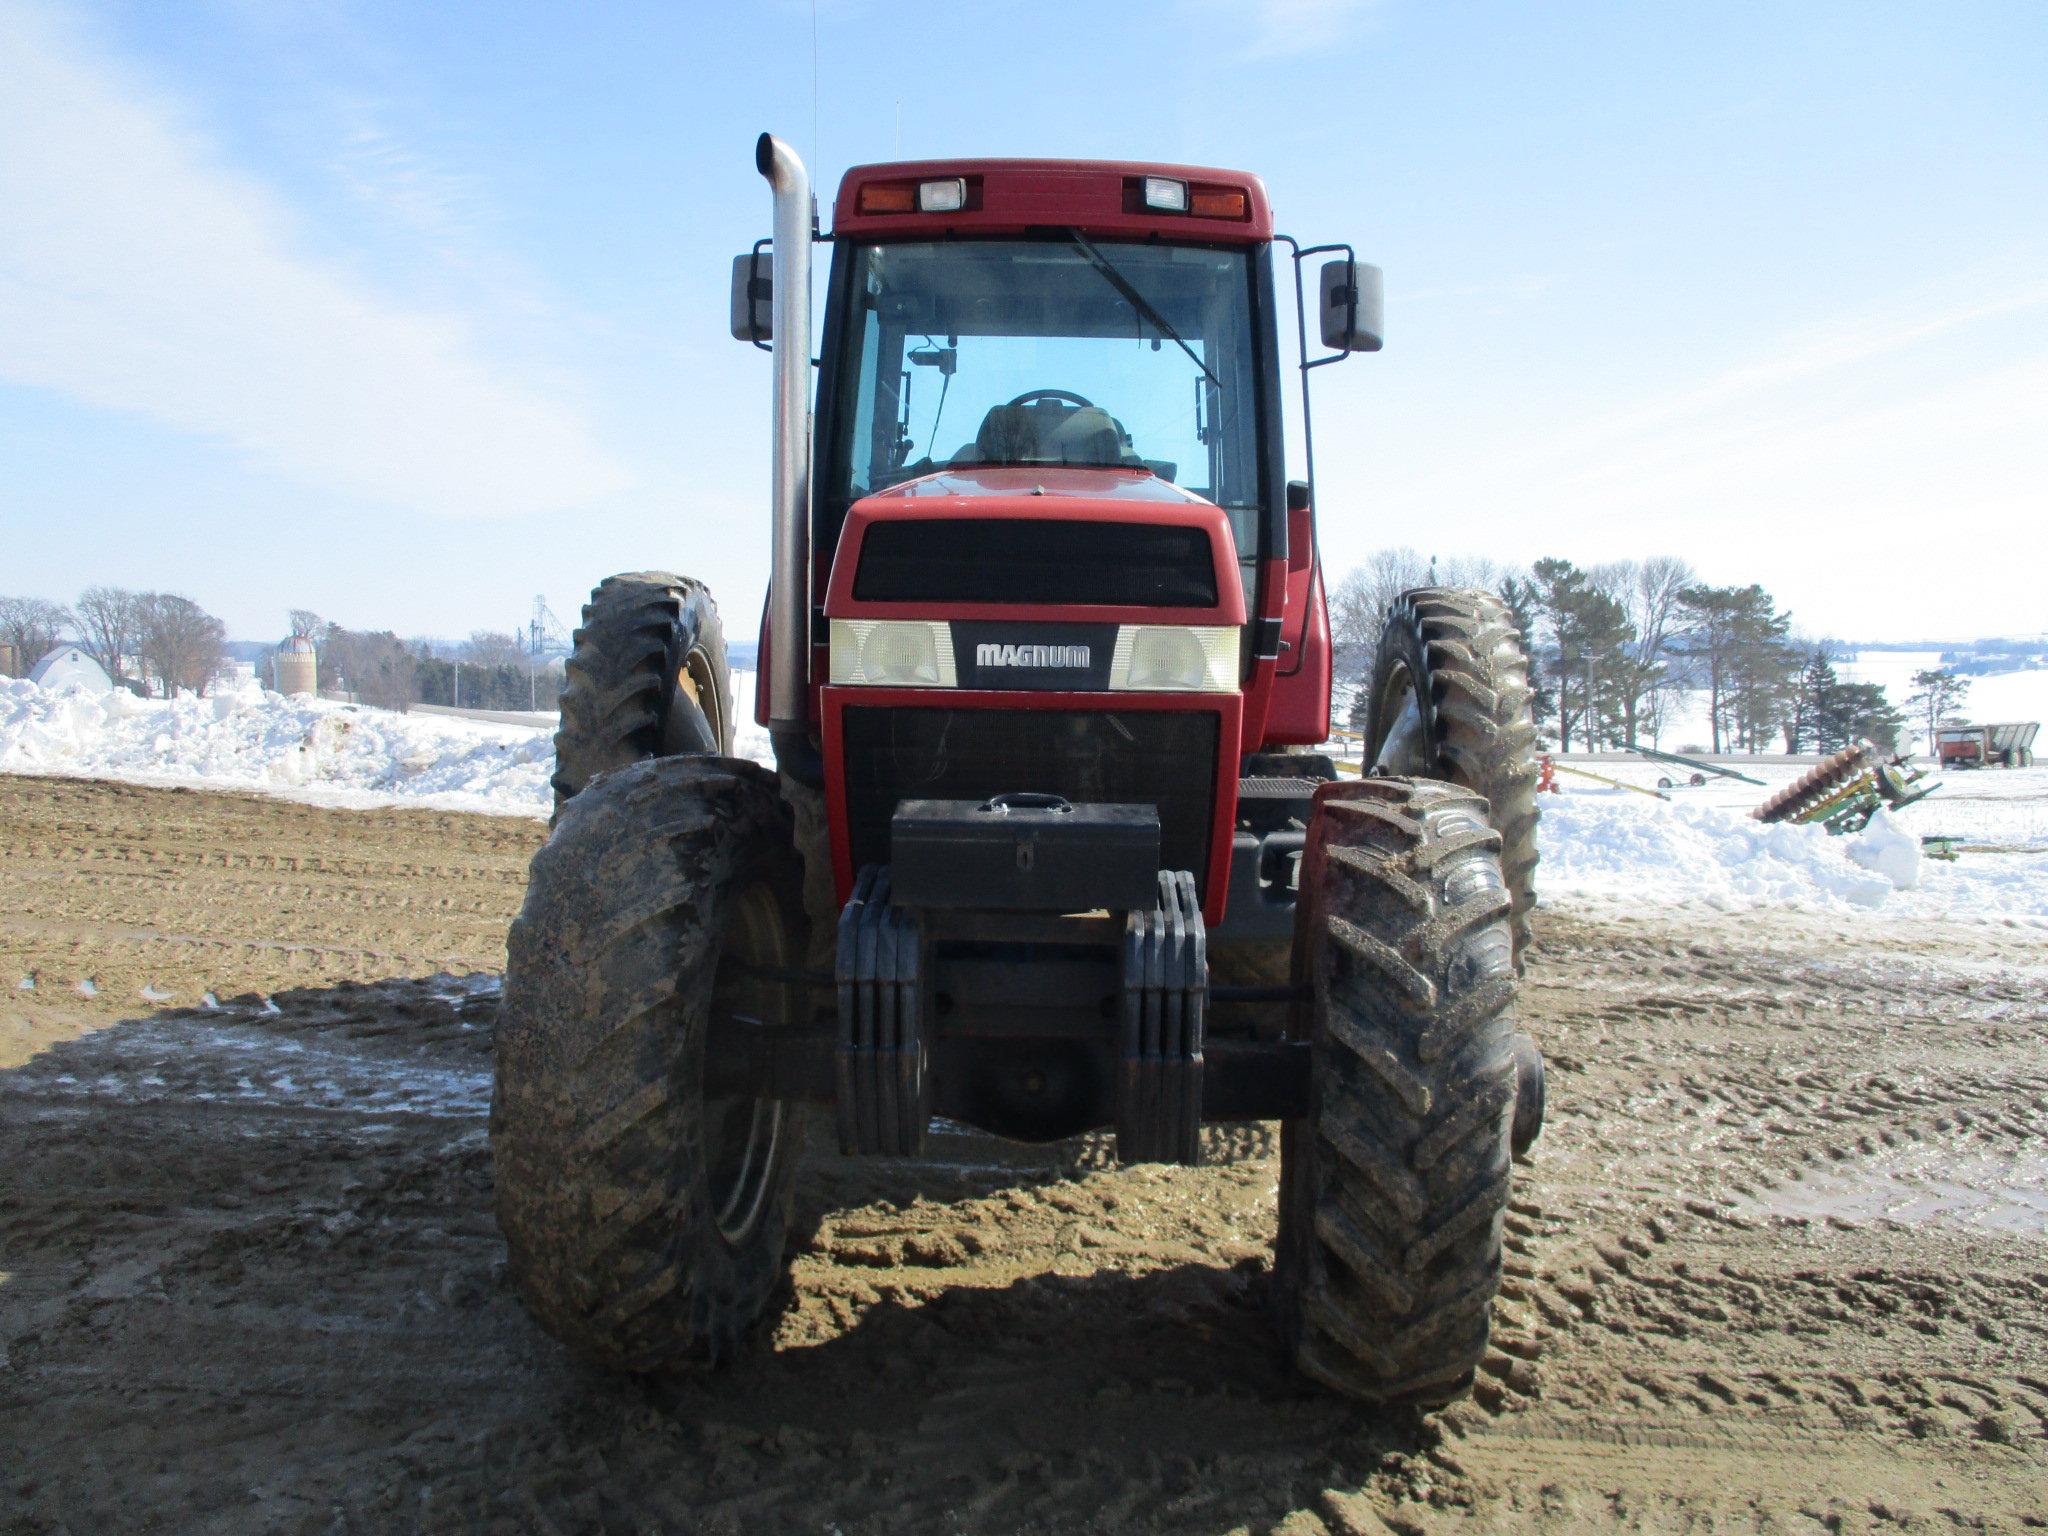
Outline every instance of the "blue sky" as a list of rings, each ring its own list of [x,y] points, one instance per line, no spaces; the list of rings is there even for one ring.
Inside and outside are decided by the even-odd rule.
[[[1307,239],[1347,239],[1387,270],[1388,349],[1317,376],[1323,551],[1338,571],[1384,543],[1512,560],[1682,554],[1712,581],[1764,581],[1812,633],[1894,638],[2048,630],[2048,7],[2037,4],[1426,4],[1419,0],[1179,0],[1131,5],[830,0],[811,5],[422,5],[354,0],[0,0],[0,591],[66,598],[94,580],[186,591],[250,638],[277,635],[287,606],[413,635],[512,627],[540,592],[566,621],[599,576],[651,565],[711,580],[735,633],[751,633],[766,578],[766,358],[724,335],[728,260],[768,226],[750,144],[767,127],[796,143],[826,193],[849,163],[940,154],[1104,155],[1241,165],[1266,177],[1282,228]]]

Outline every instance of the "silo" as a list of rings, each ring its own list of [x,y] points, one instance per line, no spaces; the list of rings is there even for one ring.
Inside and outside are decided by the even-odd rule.
[[[314,641],[302,636],[291,636],[280,643],[273,657],[274,678],[277,692],[284,694],[317,694],[317,655]]]

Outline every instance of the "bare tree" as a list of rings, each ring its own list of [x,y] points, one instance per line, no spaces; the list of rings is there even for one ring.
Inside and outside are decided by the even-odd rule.
[[[332,626],[320,655],[319,674],[322,688],[335,687],[352,694],[363,704],[403,712],[415,701],[418,659],[393,632],[358,632]]]
[[[0,642],[12,648],[18,668],[24,676],[62,640],[65,631],[75,623],[71,613],[61,605],[44,599],[0,597]]]
[[[1473,555],[1455,555],[1439,559],[1432,557],[1430,564],[1431,575],[1430,584],[1441,586],[1469,588],[1491,591],[1497,590],[1504,578],[1519,572],[1488,557]]]
[[[84,643],[112,678],[119,680],[124,677],[127,659],[138,655],[142,599],[139,594],[124,588],[95,585],[84,590],[75,607],[78,628]]]
[[[460,659],[466,663],[482,667],[511,666],[526,668],[530,660],[516,636],[506,632],[478,631],[472,633],[460,649]]]
[[[300,608],[295,608],[288,611],[289,638],[303,638],[313,641],[318,647],[332,626],[314,611]]]
[[[161,682],[165,698],[184,688],[203,696],[207,688],[225,669],[225,624],[182,595],[149,593],[138,598],[138,649],[146,675],[152,673]]]
[[[1592,586],[1619,605],[1627,621],[1627,636],[1609,663],[1616,681],[1624,745],[1634,746],[1643,736],[1656,737],[1678,680],[1670,652],[1679,610],[1678,594],[1697,580],[1690,566],[1676,557],[1659,556],[1641,560],[1618,561],[1593,567],[1587,573]]]
[[[1406,546],[1375,551],[1362,565],[1349,571],[1330,593],[1329,602],[1334,645],[1340,650],[1369,653],[1378,643],[1388,609],[1401,592],[1427,584],[1430,564],[1413,549]]]

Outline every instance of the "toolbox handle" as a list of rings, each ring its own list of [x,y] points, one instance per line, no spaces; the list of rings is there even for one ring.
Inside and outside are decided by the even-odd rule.
[[[1012,810],[1045,810],[1063,814],[1072,812],[1074,806],[1064,797],[1056,794],[1020,791],[1003,793],[992,797],[978,808],[981,813],[1006,814]]]

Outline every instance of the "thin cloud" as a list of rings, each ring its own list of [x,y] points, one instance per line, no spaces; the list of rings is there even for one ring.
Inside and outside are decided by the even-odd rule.
[[[567,509],[618,491],[630,481],[574,410],[487,363],[459,316],[410,310],[294,249],[290,215],[273,192],[229,168],[179,109],[84,44],[60,16],[13,0],[0,0],[0,247],[0,378],[216,438],[297,479],[340,495],[446,515],[489,516]],[[444,187],[421,189],[428,206],[442,201]]]
[[[1267,60],[1290,57],[1329,45],[1347,35],[1365,15],[1379,8],[1380,0],[1202,0],[1206,9],[1231,25],[1241,35],[1243,56]]]
[[[1492,281],[1431,285],[1410,289],[1397,289],[1392,296],[1396,306],[1453,299],[1461,301],[1485,300],[1489,301],[1532,298],[1555,288],[1556,280],[1551,276],[1531,274]]]
[[[2020,251],[1988,268],[1950,273],[1938,284],[1759,343],[1740,365],[1703,370],[1678,388],[1610,410],[1581,426],[1514,425],[1514,400],[1431,460],[1393,467],[1380,493],[1387,520],[1454,527],[1505,558],[1561,553],[1586,561],[1668,549],[1691,557],[1711,581],[1762,580],[1818,632],[1869,633],[1882,622],[1962,635],[1984,612],[2019,613],[2021,628],[2039,622],[2038,561],[1970,558],[1971,551],[2028,551],[2048,474],[2048,362],[2042,361],[2048,287]],[[1968,585],[1944,581],[1943,549],[1971,573]]]
[[[2034,282],[1932,314],[1909,310],[1861,316],[1789,336],[1757,362],[1730,369],[1697,386],[1636,409],[1613,415],[1593,425],[1575,447],[1628,437],[1724,409],[1792,384],[1807,382],[1925,344],[1954,331],[1992,319],[2006,318],[2048,307],[2048,282]]]
[[[357,199],[442,245],[471,236],[490,216],[488,202],[477,181],[433,163],[386,127],[374,103],[352,99],[340,104],[335,112],[342,126],[332,164],[335,174]]]

